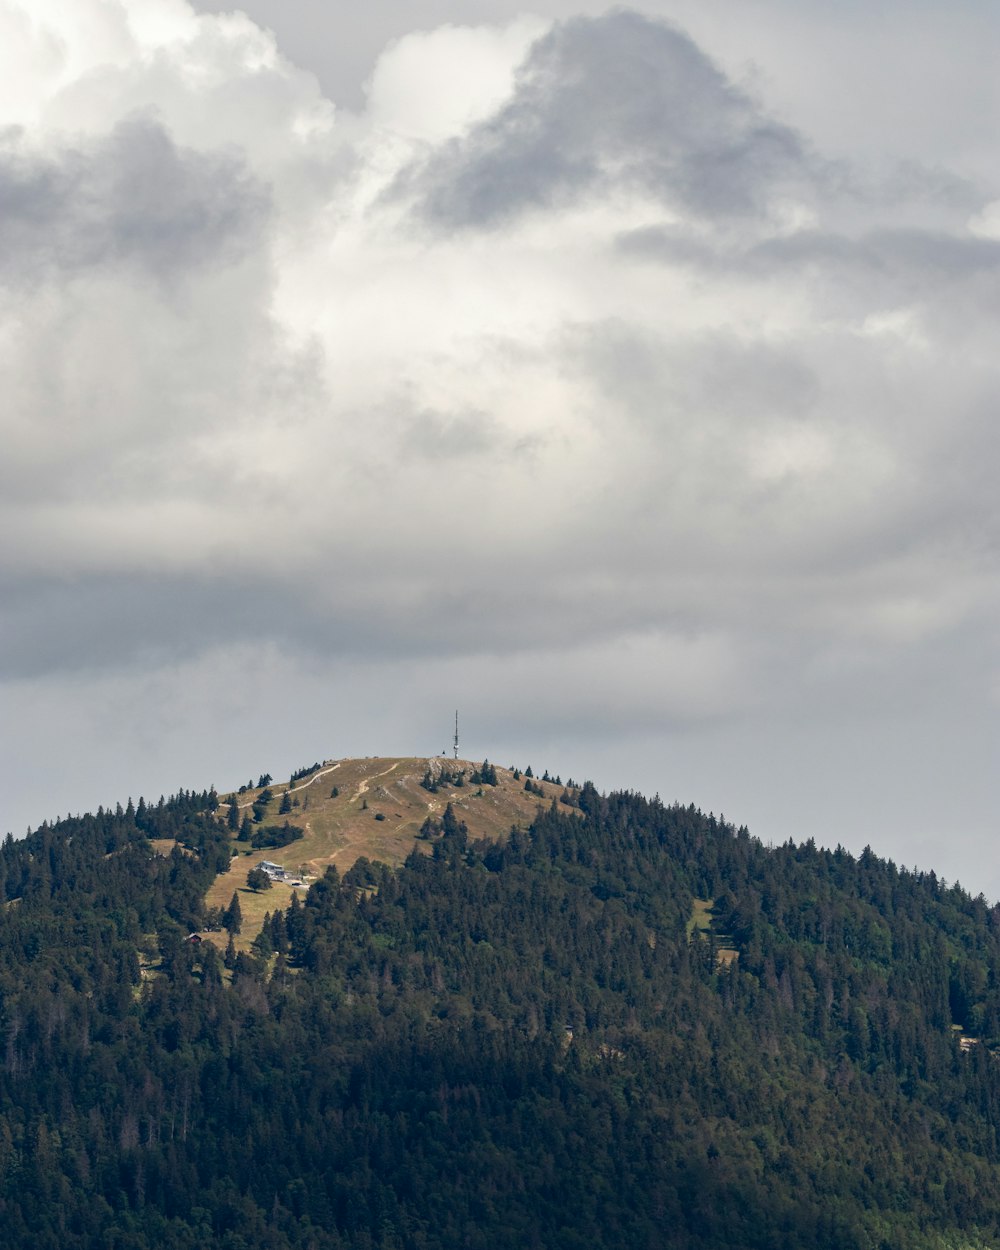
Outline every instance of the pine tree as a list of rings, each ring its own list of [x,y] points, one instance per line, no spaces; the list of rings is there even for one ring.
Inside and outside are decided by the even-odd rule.
[[[276,910],[271,917],[270,926],[270,936],[273,949],[280,954],[288,953],[288,939],[284,916],[280,910]]]
[[[232,936],[240,933],[242,925],[242,914],[238,894],[234,891],[231,901],[223,915],[223,926]]]

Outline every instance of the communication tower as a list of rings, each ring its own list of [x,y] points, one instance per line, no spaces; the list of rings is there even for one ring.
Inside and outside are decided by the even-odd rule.
[[[458,759],[459,740],[458,723],[458,712],[456,709],[455,718],[455,729],[453,746],[454,754],[454,760]]]

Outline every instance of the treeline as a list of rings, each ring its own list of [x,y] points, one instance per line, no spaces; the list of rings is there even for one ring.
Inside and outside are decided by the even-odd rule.
[[[304,834],[304,828],[285,821],[282,825],[270,825],[264,826],[254,832],[251,838],[251,846],[256,849],[262,849],[283,847],[303,838]]]
[[[428,768],[425,772],[420,783],[422,787],[431,793],[435,793],[440,789],[451,787],[462,788],[466,783],[466,769],[452,769],[447,765],[436,764],[434,769]],[[495,766],[485,759],[481,765],[473,767],[468,776],[470,784],[481,786],[485,785],[498,786],[498,779]]]
[[[321,764],[317,761],[310,765],[302,767],[293,771],[290,776],[290,780],[289,784],[293,784],[297,781],[304,779],[316,772],[321,768]]]

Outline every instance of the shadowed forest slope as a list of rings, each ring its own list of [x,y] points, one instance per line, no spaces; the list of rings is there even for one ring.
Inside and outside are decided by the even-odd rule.
[[[50,824],[0,850],[0,1025],[0,1225],[6,1246],[195,1250],[496,1247],[911,1248],[993,1245],[1000,1234],[1000,981],[1000,911],[927,873],[910,873],[876,856],[793,844],[773,848],[699,811],[583,786],[536,809],[524,828],[479,838],[463,819],[433,820],[398,866],[360,856],[343,872],[332,862],[309,887],[276,897],[245,950],[188,940],[207,923],[206,893],[233,856],[227,801],[195,793]],[[370,808],[377,774],[395,761],[365,761]]]

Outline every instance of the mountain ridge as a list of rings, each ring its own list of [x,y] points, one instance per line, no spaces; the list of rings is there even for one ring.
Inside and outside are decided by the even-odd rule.
[[[876,855],[791,843],[774,847],[694,807],[581,785],[535,803],[530,820],[495,837],[477,834],[446,805],[459,790],[470,812],[485,811],[492,780],[457,786],[414,761],[364,760],[294,788],[328,765],[302,770],[289,795],[269,778],[235,793],[237,828],[214,790],[65,819],[0,845],[0,1218],[5,1245],[44,1250],[452,1250],[582,1250],[772,1250],[964,1250],[1000,1240],[1000,908]],[[259,891],[268,911],[254,937],[223,953],[212,941],[192,941],[210,917],[205,894],[231,862],[246,817],[250,837],[309,815],[320,838],[321,806],[303,800],[349,774],[341,815],[382,828],[374,806],[409,794],[383,782],[412,776],[414,813],[438,802],[442,811],[396,866],[361,855],[345,870],[330,862],[306,889]],[[500,789],[535,779],[496,774]],[[273,791],[257,822],[251,818],[264,788]]]

